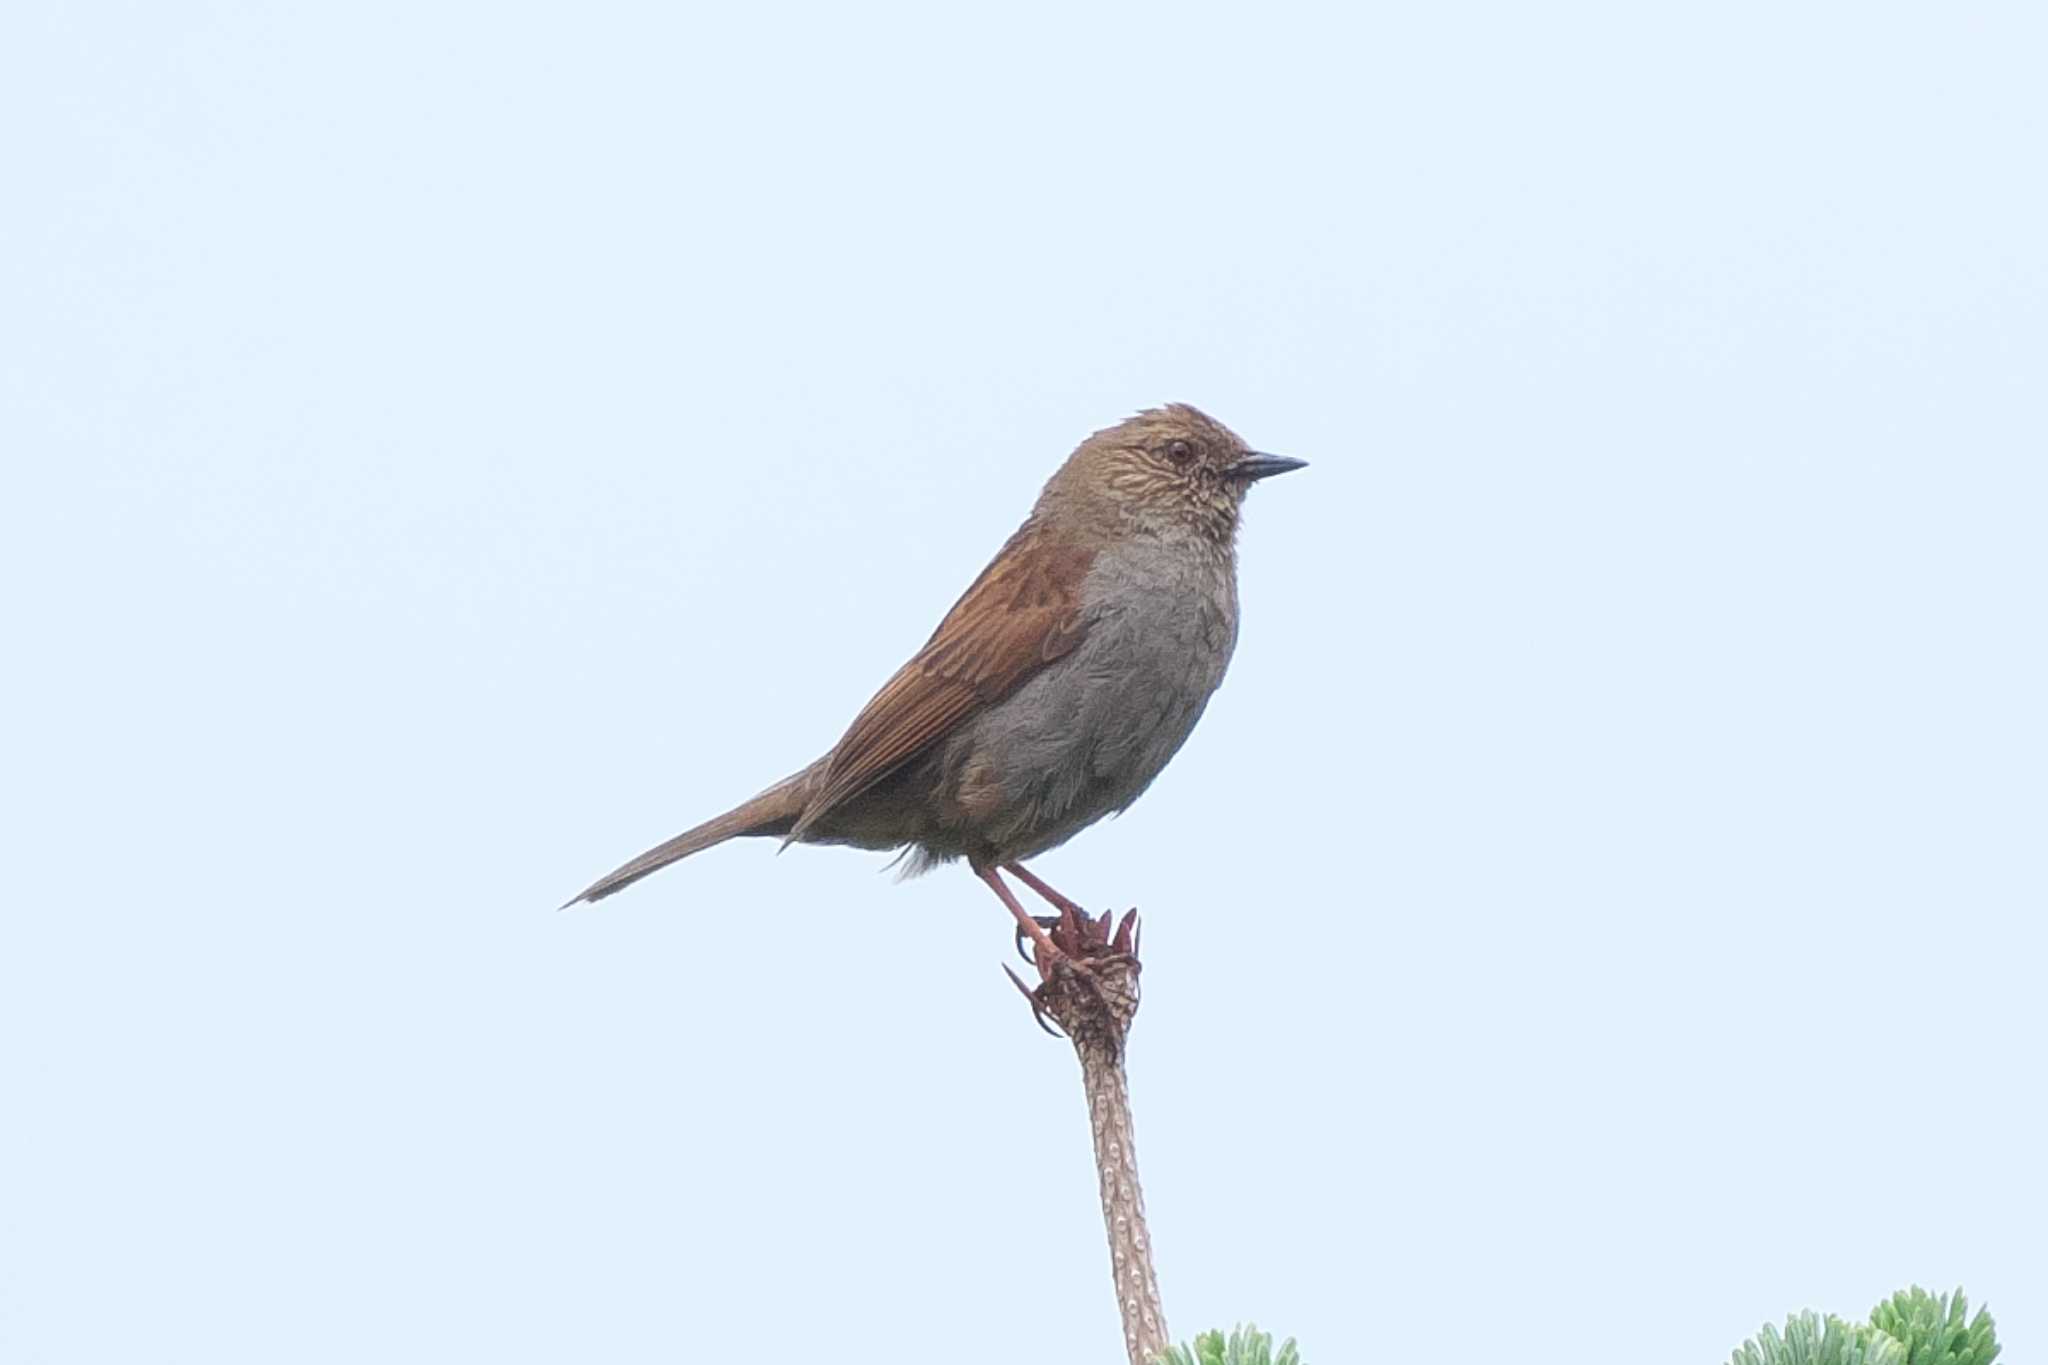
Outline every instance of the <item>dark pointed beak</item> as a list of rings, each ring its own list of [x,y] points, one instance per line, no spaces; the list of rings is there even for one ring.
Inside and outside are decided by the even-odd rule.
[[[1294,458],[1258,452],[1249,452],[1228,466],[1227,471],[1230,476],[1250,482],[1304,468],[1308,462]]]

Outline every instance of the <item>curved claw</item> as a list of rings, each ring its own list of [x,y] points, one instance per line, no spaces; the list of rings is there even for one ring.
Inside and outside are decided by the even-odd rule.
[[[1025,932],[1022,925],[1018,923],[1014,930],[1014,941],[1019,957],[1029,965],[1035,968],[1039,966],[1037,959],[1027,950]],[[1061,923],[1059,917],[1033,917],[1034,922],[1049,932]]]
[[[1035,994],[1011,968],[1004,964],[1003,969],[1006,975],[1027,1000],[1032,1009],[1034,1020],[1043,1031],[1056,1038],[1065,1036],[1047,1022],[1043,1007]]]

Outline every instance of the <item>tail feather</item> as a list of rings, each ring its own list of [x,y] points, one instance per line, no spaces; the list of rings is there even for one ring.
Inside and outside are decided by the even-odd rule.
[[[563,909],[581,902],[595,902],[683,858],[735,837],[788,834],[805,804],[805,780],[811,773],[808,769],[764,791],[730,811],[678,835],[628,861],[564,903]]]

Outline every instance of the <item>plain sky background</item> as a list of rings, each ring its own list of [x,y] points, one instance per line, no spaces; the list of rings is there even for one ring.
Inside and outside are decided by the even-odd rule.
[[[1716,1361],[1764,1322],[1809,1305],[1853,1315],[1912,1281],[1990,1301],[2016,1362],[2048,1355],[2047,949],[2048,19],[2038,4],[969,9],[29,3],[0,19],[0,447],[5,449],[6,929],[0,959],[0,1359],[48,1362],[1115,1361],[1120,1350],[1076,1070],[997,972],[1012,949],[1001,908],[958,867],[899,885],[876,854],[727,845],[591,911],[553,908],[603,870],[812,758],[926,634],[1079,438],[1141,406],[1183,399],[1313,468],[1255,491],[1241,548],[1244,623],[1236,665],[1191,743],[1146,799],[1038,864],[1056,886],[1150,916],[1132,1079],[1162,1286],[1177,1335],[1248,1318],[1300,1338],[1313,1365],[1373,1360]]]

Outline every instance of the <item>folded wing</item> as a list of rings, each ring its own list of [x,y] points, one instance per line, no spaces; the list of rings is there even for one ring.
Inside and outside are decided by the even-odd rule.
[[[1052,537],[1034,519],[1016,533],[948,613],[926,645],[869,701],[828,757],[822,781],[787,836],[798,841],[833,810],[867,790],[936,742],[978,709],[1000,700],[1045,666],[1076,648],[1085,634],[1086,621],[1078,598],[1094,554]]]

